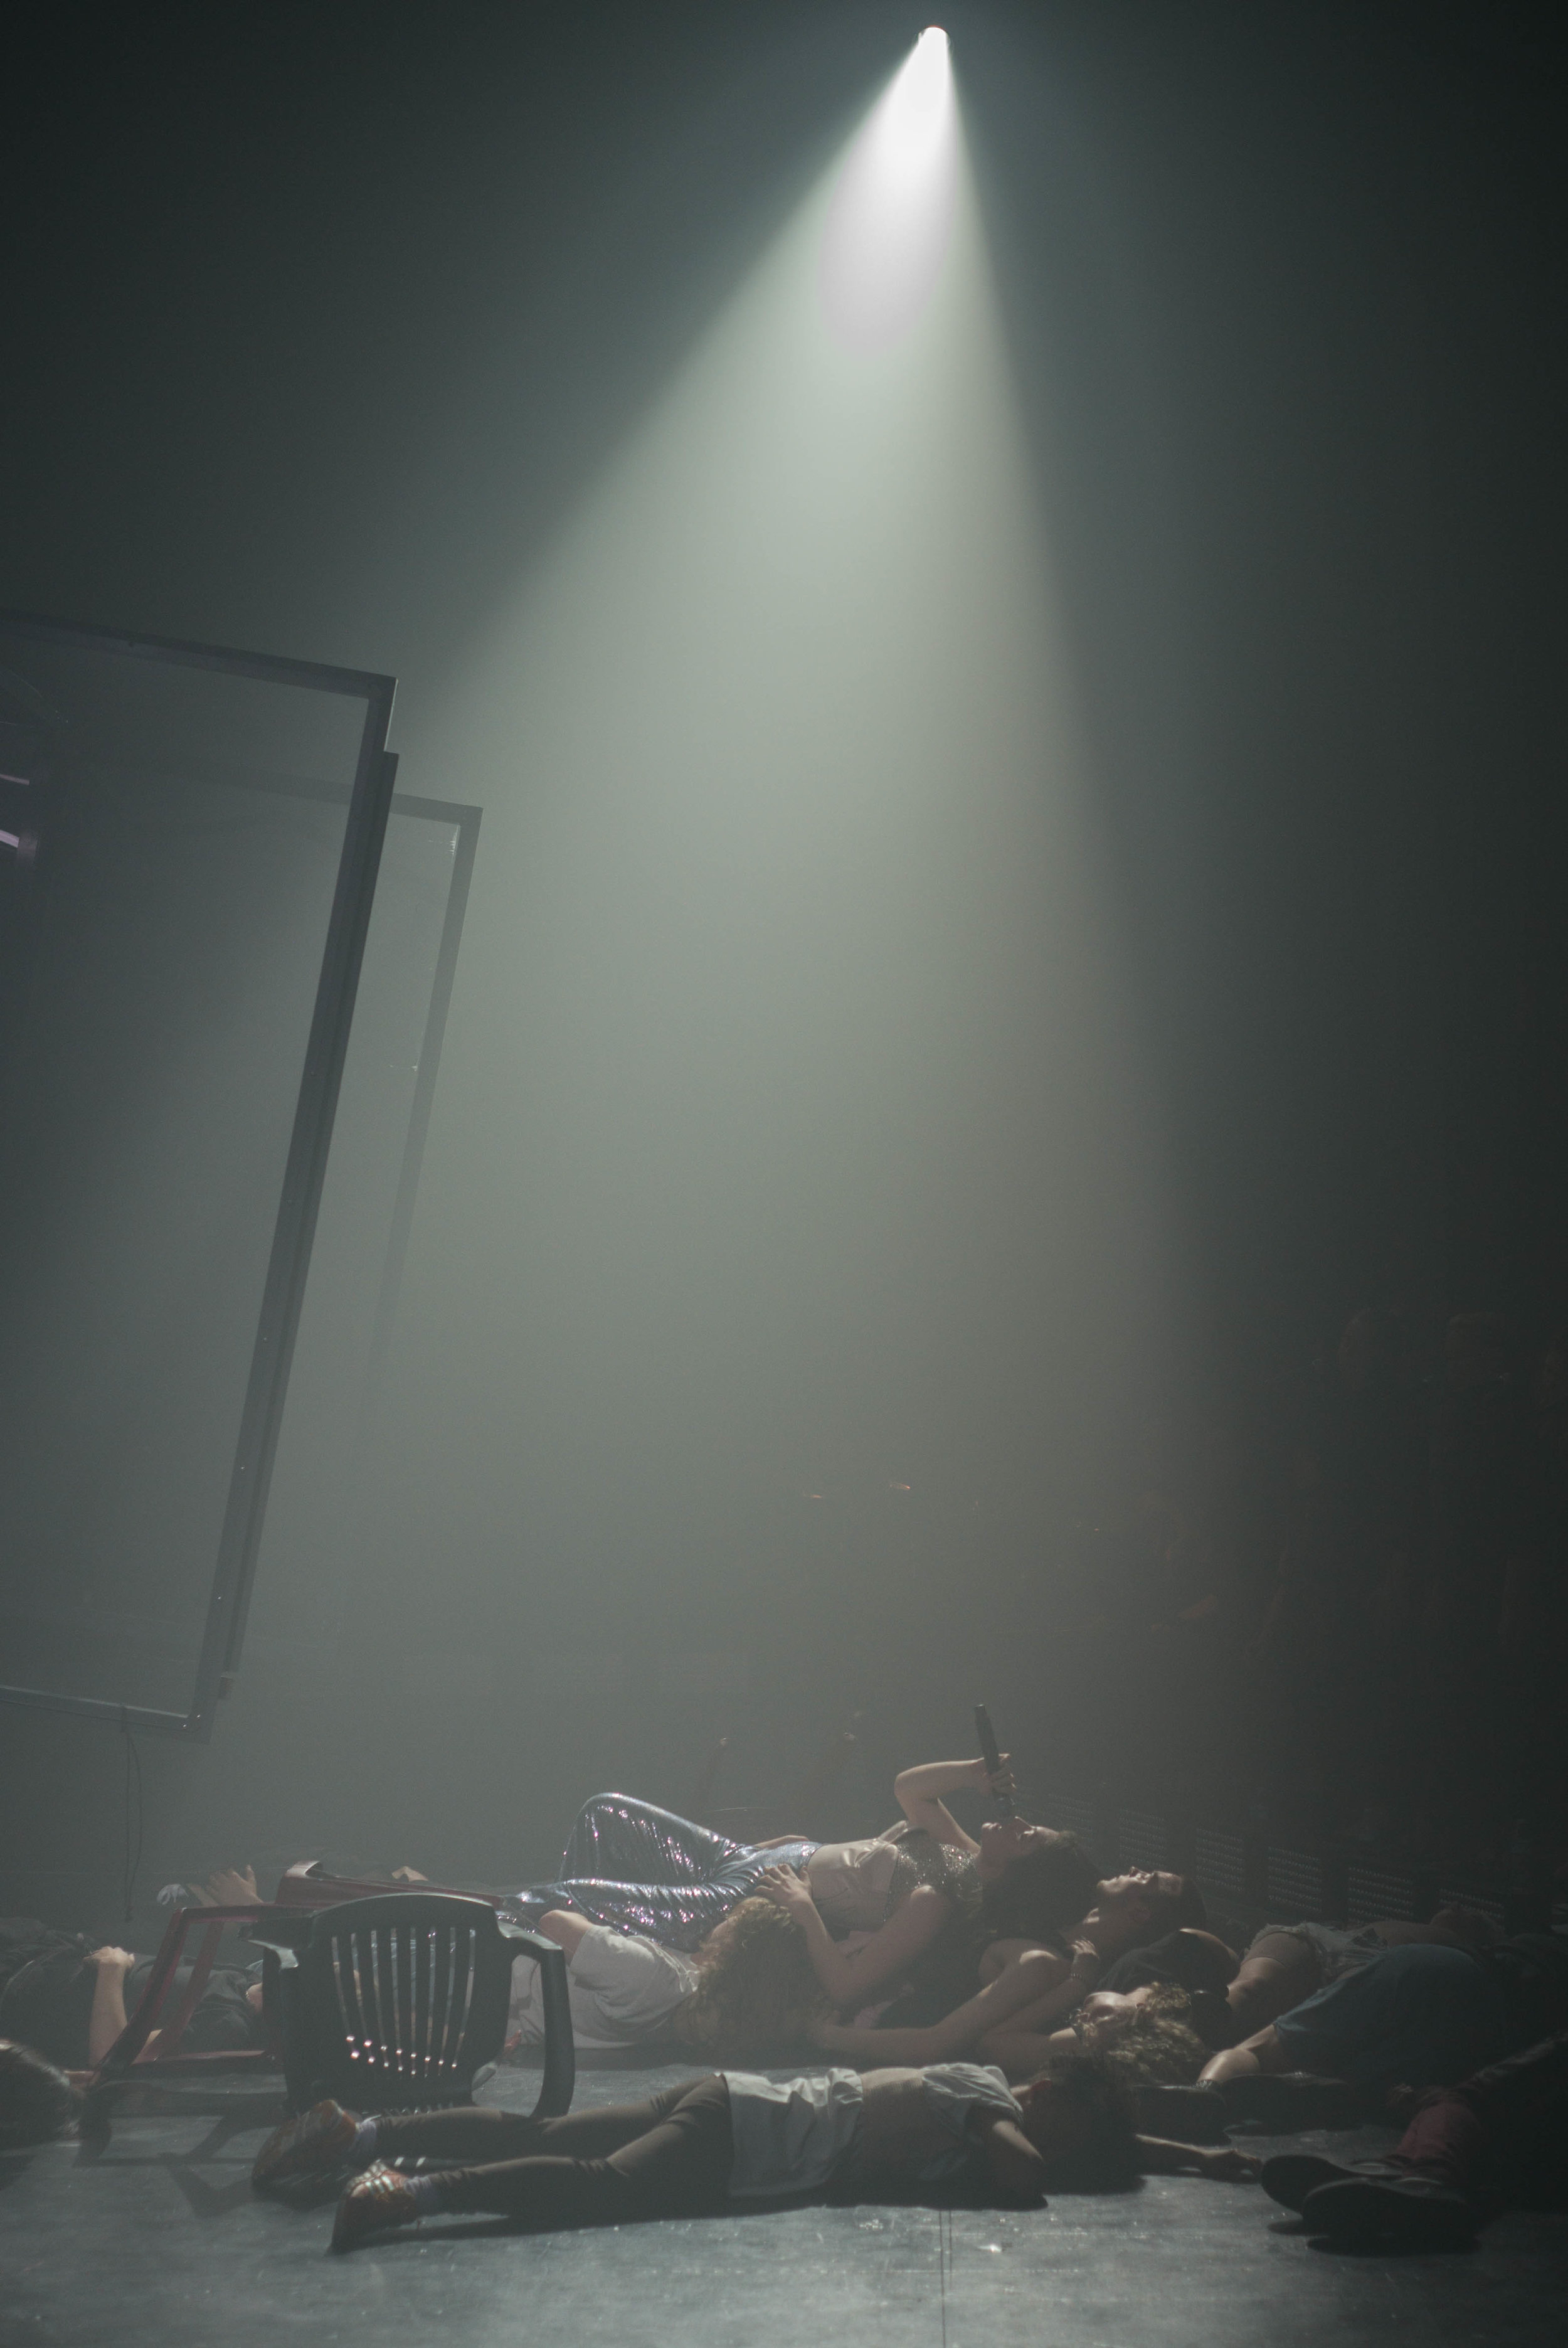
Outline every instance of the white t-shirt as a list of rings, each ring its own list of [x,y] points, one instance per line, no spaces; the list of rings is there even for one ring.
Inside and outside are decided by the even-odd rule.
[[[1003,2072],[997,2066],[956,2062],[925,2068],[923,2093],[927,2113],[937,2120],[949,2142],[926,2160],[918,2173],[918,2182],[928,2187],[961,2170],[972,2157],[975,2143],[969,2133],[969,2121],[976,2109],[989,2109],[1016,2122],[1021,2122],[1024,2109],[1009,2088]]]
[[[729,2193],[735,2198],[780,2195],[814,2190],[826,2182],[850,2155],[862,2117],[863,2086],[858,2072],[836,2066],[825,2072],[777,2083],[756,2074],[727,2071],[723,2074],[729,2090],[733,2147]]]
[[[733,2151],[729,2189],[732,2198],[779,2196],[815,2190],[853,2167],[864,2114],[865,2088],[858,2072],[838,2068],[779,2083],[753,2074],[727,2071]],[[999,2068],[963,2063],[925,2066],[919,2083],[925,2119],[934,2124],[939,2145],[908,2165],[907,2172],[921,2186],[936,2185],[966,2167],[975,2151],[968,2123],[976,2108],[991,2109],[1017,2122],[1023,2113]]]
[[[568,1960],[569,1997],[576,2044],[588,2049],[627,2045],[656,2034],[697,1985],[698,1971],[690,1956],[661,1947],[643,1936],[620,1933],[607,1926],[591,1926]],[[538,1963],[521,1956],[514,1965],[508,2034],[519,2033],[525,2044],[541,2044],[546,2034]]]

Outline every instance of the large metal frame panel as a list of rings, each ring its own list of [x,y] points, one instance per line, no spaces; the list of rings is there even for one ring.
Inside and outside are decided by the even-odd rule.
[[[346,810],[265,1266],[193,1686],[184,1710],[54,1686],[0,1684],[0,1701],[73,1713],[202,1741],[210,1735],[217,1700],[236,1665],[261,1529],[395,770],[385,747],[395,682],[384,676],[212,647],[129,636],[26,617],[0,617],[0,683],[33,698],[11,708],[37,706],[37,738],[64,744],[64,766],[95,756],[91,784],[103,795],[118,778],[173,770],[218,786],[231,780],[236,753],[278,773],[285,739],[332,741],[331,772],[303,777],[339,799],[346,782]],[[19,872],[26,854],[46,879],[50,845],[22,831],[5,837]],[[241,741],[210,741],[233,717]],[[63,702],[77,693],[86,716],[49,702],[50,690]],[[271,695],[239,691],[232,679],[271,690]],[[32,778],[15,772],[8,781],[25,789]],[[138,724],[149,729],[147,744],[132,738]]]

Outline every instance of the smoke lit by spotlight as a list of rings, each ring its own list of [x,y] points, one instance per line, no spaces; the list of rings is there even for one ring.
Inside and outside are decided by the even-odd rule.
[[[838,338],[853,349],[874,353],[901,339],[923,311],[938,282],[950,236],[957,188],[957,133],[947,35],[933,26],[925,32],[866,124],[845,161],[825,228],[821,262],[822,295],[828,318]]]

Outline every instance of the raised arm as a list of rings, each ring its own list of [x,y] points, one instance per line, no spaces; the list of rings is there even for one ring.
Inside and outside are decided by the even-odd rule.
[[[93,1952],[88,1961],[96,1967],[96,1979],[88,2024],[88,2061],[95,2066],[102,2061],[128,2026],[124,1995],[125,1979],[138,1960],[131,1952],[108,1945]]]
[[[848,2062],[870,2067],[903,2065],[918,2065],[957,2059],[970,2051],[987,2034],[1020,2008],[1037,2003],[1070,1970],[1066,1961],[1051,1951],[1035,1950],[1021,1955],[999,1979],[938,2023],[923,2028],[861,2029],[836,2024],[823,2024],[811,2033],[815,2045]]]
[[[831,2002],[840,2007],[863,2002],[869,1993],[901,1972],[929,1944],[950,1911],[948,1900],[931,1886],[917,1885],[894,1915],[861,1946],[847,1952],[831,1939],[804,1879],[786,1866],[767,1869],[755,1885],[756,1893],[785,1910],[803,1930],[817,1981]]]
[[[899,1773],[893,1790],[906,1818],[912,1827],[925,1829],[943,1844],[971,1853],[979,1848],[949,1814],[941,1797],[948,1793],[968,1788],[1011,1793],[1013,1784],[1009,1755],[1000,1756],[1001,1767],[994,1779],[988,1775],[984,1759],[924,1764]]]

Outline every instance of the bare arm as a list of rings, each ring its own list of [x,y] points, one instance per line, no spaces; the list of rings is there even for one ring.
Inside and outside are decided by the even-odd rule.
[[[1001,2070],[1009,2082],[1029,2080],[1041,2072],[1053,2050],[1051,2031],[1031,2024],[1027,2013],[987,2031],[974,2050],[979,2059]]]
[[[190,1887],[192,1900],[198,1905],[239,1906],[261,1903],[252,1866],[241,1870],[231,1868],[216,1869],[204,1886]]]
[[[784,1909],[803,1930],[818,1983],[835,2007],[864,2001],[866,1994],[902,1971],[931,1941],[949,1913],[949,1902],[931,1886],[917,1885],[891,1918],[862,1945],[847,1952],[832,1941],[804,1880],[788,1868],[779,1867],[767,1869],[757,1883],[757,1892]]]
[[[988,1986],[1023,1954],[1045,1948],[1046,1944],[1037,1940],[1012,1936],[988,1943],[981,1955],[978,1970],[980,1987]],[[1060,1952],[1052,1946],[1047,1952],[1054,1955]]]
[[[895,1797],[910,1826],[927,1831],[941,1843],[973,1854],[979,1848],[949,1814],[940,1797],[965,1788],[986,1789],[990,1784],[983,1759],[922,1765],[901,1772],[895,1781]],[[1008,1756],[1002,1756],[1002,1776],[1008,1776]]]
[[[1147,2174],[1193,2173],[1217,2181],[1246,2181],[1257,2178],[1260,2161],[1229,2146],[1204,2147],[1139,2135],[1134,2139],[1139,2166]]]
[[[123,1990],[126,1977],[137,1961],[129,1952],[107,1946],[93,1952],[90,1960],[96,1967],[96,1981],[88,2024],[88,2060],[95,2066],[100,2064],[128,2026]]]
[[[1046,2164],[1037,2149],[1013,2120],[1001,2113],[981,2112],[971,2125],[980,2138],[990,2178],[1004,2199],[1026,2206],[1042,2206],[1045,2201]]]
[[[994,1982],[938,2023],[922,2028],[864,2030],[835,2024],[824,2024],[813,2032],[813,2043],[820,2048],[871,2068],[897,2065],[918,2065],[954,2059],[968,2052],[985,2034],[1021,2006],[1036,2003],[1053,1975],[1066,1976],[1067,1962],[1050,1952],[1032,1951],[1021,1957]]]
[[[1010,2080],[1027,2079],[1041,2070],[1052,2050],[1051,2034],[1065,2024],[1094,1986],[1100,1971],[1097,1954],[1085,1945],[1078,1946],[1071,1969],[1041,1995],[987,2029],[976,2050],[984,2061],[999,2066]]]
[[[541,1934],[556,1941],[564,1951],[569,1962],[586,1934],[594,1928],[592,1919],[574,1911],[552,1910],[541,1916],[536,1928]]]
[[[1284,2071],[1289,2067],[1289,2060],[1272,2024],[1235,2046],[1214,2055],[1200,2074],[1199,2085],[1221,2085],[1233,2078]]]

